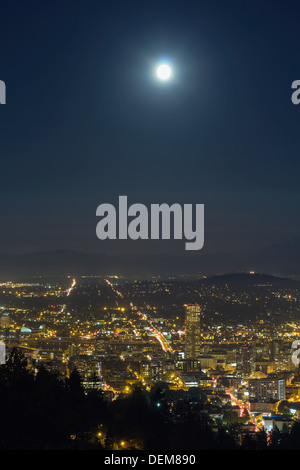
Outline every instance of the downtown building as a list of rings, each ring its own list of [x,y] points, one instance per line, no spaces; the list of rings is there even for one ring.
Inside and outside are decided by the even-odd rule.
[[[184,355],[185,359],[195,359],[201,355],[201,318],[201,307],[197,304],[186,304],[185,307],[185,353]]]
[[[254,345],[250,345],[246,343],[245,344],[239,345],[236,350],[236,377],[249,377],[252,373],[255,362],[255,350]]]
[[[265,378],[261,379],[248,379],[249,403],[249,410],[252,412],[263,412],[268,413],[273,411],[276,403],[286,398],[286,379],[270,378]]]
[[[262,379],[249,379],[248,383],[249,387],[249,402],[275,402],[286,399],[286,392],[285,379],[271,378],[264,378]]]

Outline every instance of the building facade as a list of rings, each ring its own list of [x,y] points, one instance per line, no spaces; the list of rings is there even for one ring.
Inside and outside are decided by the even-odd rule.
[[[185,359],[196,359],[201,353],[201,307],[197,304],[186,304],[185,307]]]

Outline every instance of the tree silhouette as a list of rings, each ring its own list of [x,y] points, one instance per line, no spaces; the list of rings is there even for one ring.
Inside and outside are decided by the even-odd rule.
[[[160,383],[153,387],[149,393],[141,387],[135,387],[131,394],[120,397],[111,402],[106,401],[102,392],[95,389],[86,392],[83,388],[80,376],[77,370],[73,371],[68,379],[62,380],[58,374],[49,371],[41,364],[37,371],[29,368],[25,356],[14,347],[10,353],[7,363],[0,366],[0,399],[1,409],[0,432],[0,450],[37,450],[68,449],[72,450],[87,449],[102,449],[99,436],[99,429],[106,449],[112,450],[117,448],[155,450],[213,450],[238,449],[245,450],[300,449],[300,424],[296,422],[290,432],[280,433],[275,429],[268,438],[265,432],[258,432],[252,435],[246,434],[241,419],[226,419],[216,428],[207,411],[216,407],[216,403],[210,404],[199,389],[179,393],[169,390],[166,384]]]

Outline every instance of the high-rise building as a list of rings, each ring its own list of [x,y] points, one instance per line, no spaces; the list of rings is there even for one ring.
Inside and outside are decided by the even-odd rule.
[[[237,376],[239,376],[246,377],[250,375],[253,369],[254,362],[255,358],[255,349],[253,345],[250,345],[246,343],[237,347],[236,354],[236,370]]]
[[[286,395],[285,379],[266,378],[264,379],[249,379],[249,402],[273,402],[285,399]]]
[[[201,332],[200,327],[201,311],[201,307],[197,304],[188,304],[184,306],[186,311],[185,322],[185,359],[196,359],[201,353],[201,339],[200,334]]]
[[[270,360],[274,361],[279,352],[279,340],[276,340],[274,339],[270,342],[269,347],[269,354]]]

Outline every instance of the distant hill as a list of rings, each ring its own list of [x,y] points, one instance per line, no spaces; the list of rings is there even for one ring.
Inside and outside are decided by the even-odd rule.
[[[232,288],[241,286],[242,288],[257,286],[257,287],[269,285],[275,287],[300,288],[300,282],[292,279],[273,276],[267,274],[253,273],[230,273],[228,274],[213,276],[209,277],[201,281],[203,285],[210,285],[223,286],[227,285]]]
[[[191,277],[204,275],[209,276],[217,274],[247,272],[254,271],[258,273],[266,273],[278,277],[300,277],[300,239],[296,239],[292,242],[287,244],[273,245],[261,250],[238,255],[219,253],[207,253],[201,250],[197,252],[181,252],[175,255],[167,254],[134,254],[125,252],[115,255],[104,253],[91,254],[68,250],[44,251],[16,255],[0,254],[0,279],[16,279],[21,277],[36,276],[80,275],[85,274],[101,275],[118,274],[127,277],[140,277],[147,278],[154,275],[169,276],[187,275]]]

